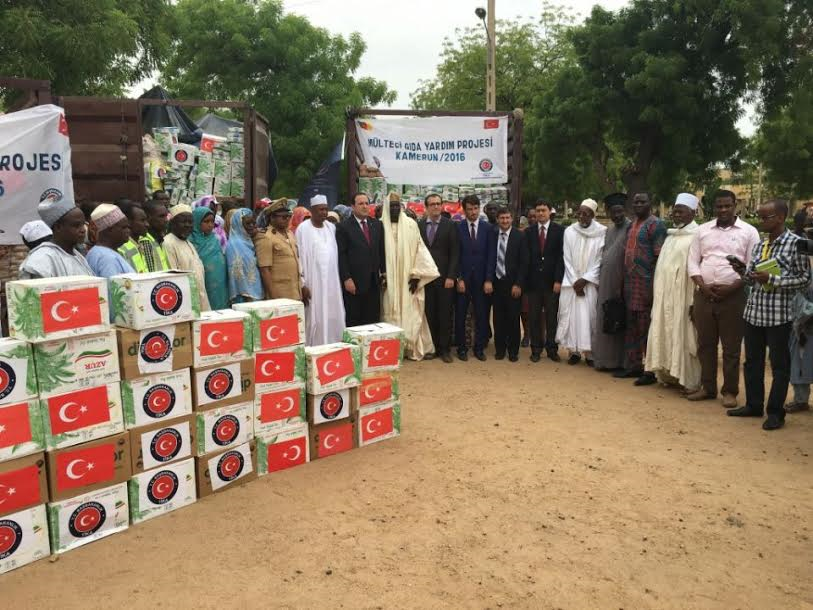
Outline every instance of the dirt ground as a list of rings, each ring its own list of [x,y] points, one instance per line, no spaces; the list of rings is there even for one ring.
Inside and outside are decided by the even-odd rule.
[[[44,560],[0,577],[0,598],[6,608],[65,607],[240,607],[401,608],[405,607],[508,608],[813,608],[813,416],[790,416],[785,430],[762,432],[759,421],[728,419],[718,402],[689,403],[662,387],[634,388],[631,381],[547,360],[532,365],[524,349],[521,362],[407,363],[402,373],[404,435],[397,439],[274,474],[66,554],[54,563]]]

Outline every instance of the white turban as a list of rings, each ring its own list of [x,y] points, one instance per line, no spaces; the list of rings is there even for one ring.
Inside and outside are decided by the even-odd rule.
[[[589,198],[582,201],[581,204],[582,207],[586,207],[590,209],[594,214],[597,210],[598,205],[596,201],[592,199]]]
[[[675,205],[683,205],[693,210],[697,210],[698,206],[698,198],[690,193],[681,193],[676,196]]]
[[[318,194],[313,196],[310,200],[310,206],[324,205],[328,205],[328,202],[326,196]]]

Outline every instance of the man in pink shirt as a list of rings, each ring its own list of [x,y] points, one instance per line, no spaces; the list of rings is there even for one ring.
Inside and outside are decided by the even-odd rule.
[[[701,225],[689,250],[688,273],[697,287],[694,295],[692,316],[698,337],[698,355],[701,365],[701,388],[687,397],[694,402],[717,397],[717,376],[718,342],[722,344],[723,366],[722,404],[727,408],[736,407],[739,384],[739,366],[744,327],[743,315],[746,302],[743,280],[732,268],[726,257],[732,255],[747,265],[754,247],[760,240],[757,229],[736,217],[736,197],[731,191],[721,190],[716,193],[714,206],[716,219]]]

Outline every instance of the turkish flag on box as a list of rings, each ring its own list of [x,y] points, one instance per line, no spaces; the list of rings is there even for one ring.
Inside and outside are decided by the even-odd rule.
[[[367,365],[368,368],[374,368],[398,366],[400,358],[401,341],[398,339],[371,340],[368,354]]]
[[[311,459],[315,459],[327,457],[343,452],[348,451],[354,448],[354,423],[343,419],[342,423],[323,424],[318,426],[312,426],[310,434],[311,438]]]
[[[393,379],[391,375],[385,374],[378,376],[362,378],[361,385],[359,389],[359,406],[364,406],[389,401],[393,396]]]
[[[33,441],[33,437],[29,414],[29,407],[28,403],[21,403],[16,405],[11,405],[0,407],[0,449]]]
[[[307,437],[304,433],[302,436],[288,440],[267,445],[266,452],[266,467],[265,472],[272,472],[282,470],[306,463],[309,457]]]
[[[67,450],[56,456],[56,472],[51,474],[55,479],[55,486],[58,492],[77,488],[90,486],[110,481],[112,483],[116,477],[115,470],[115,462],[116,446],[115,442],[111,442],[91,447],[78,447],[72,450]]]
[[[254,358],[255,386],[257,394],[280,389],[287,385],[294,384],[304,384],[306,380],[306,374],[305,349],[301,346],[296,346],[263,352],[256,352]]]
[[[361,440],[364,444],[374,439],[388,434],[393,431],[393,415],[391,407],[360,417],[360,428]]]
[[[341,378],[352,374],[355,369],[350,347],[349,346],[315,358],[316,375],[320,384],[326,385]]]
[[[302,342],[299,331],[299,316],[296,314],[290,314],[282,317],[263,320],[259,323],[260,337],[260,349],[271,349],[296,345]]]
[[[302,416],[304,405],[302,399],[304,389],[300,386],[296,386],[291,388],[265,393],[258,397],[259,403],[259,411],[257,415],[257,422],[260,424],[269,424],[280,421],[287,421],[293,418]]]
[[[20,468],[0,473],[0,514],[9,513],[42,503],[48,499],[42,497],[40,476],[40,468],[35,464],[30,463]]]
[[[242,350],[244,342],[244,325],[242,321],[232,321],[228,322],[212,322],[201,324],[199,349],[201,356],[228,355]]]
[[[79,288],[81,289],[66,290],[54,292],[43,292],[40,296],[40,302],[42,314],[43,330],[47,333],[97,326],[102,323],[102,314],[99,299],[99,292],[97,288]]]
[[[89,427],[110,421],[111,415],[108,403],[108,387],[105,385],[60,395],[47,399],[47,406],[51,435],[57,435]]]

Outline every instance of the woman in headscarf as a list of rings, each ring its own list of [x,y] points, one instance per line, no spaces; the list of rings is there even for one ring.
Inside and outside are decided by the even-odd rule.
[[[337,204],[333,209],[334,212],[338,214],[340,223],[350,217],[352,211],[350,207],[346,205],[342,204]]]
[[[257,232],[257,228],[252,211],[246,208],[239,208],[231,211],[229,239],[226,251],[226,259],[228,275],[229,298],[231,303],[236,303],[263,300],[263,288],[257,262],[253,239]]]
[[[292,232],[295,232],[298,225],[311,216],[310,211],[306,208],[302,206],[298,206],[293,209],[290,227]]]
[[[254,210],[257,228],[264,230],[267,228],[268,220],[267,215],[262,212],[273,202],[270,198],[266,197],[255,201]]]
[[[213,310],[225,309],[229,307],[226,264],[226,260],[214,231],[215,227],[215,213],[206,206],[194,208],[193,213],[193,229],[189,240],[195,248],[204,266],[206,291],[210,305]]]
[[[228,239],[225,229],[225,221],[217,212],[217,199],[212,195],[206,195],[193,202],[193,209],[204,207],[212,211],[214,218],[214,234],[219,243],[222,252],[225,252]]]

